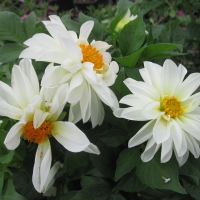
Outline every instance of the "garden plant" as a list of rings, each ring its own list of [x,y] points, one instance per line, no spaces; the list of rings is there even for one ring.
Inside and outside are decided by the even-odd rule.
[[[193,0],[187,1],[186,3],[154,0],[140,1],[119,0],[116,4],[96,7],[92,5],[82,12],[79,9],[77,17],[73,19],[73,11],[63,11],[59,13],[57,5],[51,6],[46,3],[35,4],[34,1],[24,1],[19,9],[10,1],[3,1],[0,13],[0,200],[37,200],[41,199],[72,200],[183,200],[200,199],[200,146],[200,17],[198,12],[200,8],[200,2]],[[7,2],[10,6],[10,10],[6,9]]]

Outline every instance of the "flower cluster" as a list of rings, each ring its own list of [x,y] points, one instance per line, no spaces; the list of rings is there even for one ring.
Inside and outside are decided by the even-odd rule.
[[[94,21],[89,20],[81,25],[79,35],[72,30],[67,30],[58,15],[51,15],[49,21],[42,21],[50,34],[38,33],[23,43],[28,47],[20,53],[19,58],[22,58],[19,64],[12,67],[11,87],[0,80],[0,116],[8,117],[17,121],[7,134],[4,143],[8,150],[13,150],[18,147],[22,139],[38,145],[35,156],[32,178],[32,182],[36,190],[45,194],[52,186],[55,180],[55,175],[62,166],[61,162],[52,159],[51,141],[55,139],[59,143],[67,150],[74,153],[83,151],[94,154],[100,154],[98,147],[89,141],[88,137],[75,124],[81,120],[85,123],[90,121],[93,128],[103,123],[105,114],[103,103],[112,109],[114,117],[137,121],[148,121],[129,141],[127,146],[131,148],[147,142],[146,146],[141,156],[143,163],[151,160],[160,148],[161,150],[160,162],[164,163],[168,162],[174,153],[180,166],[186,162],[190,151],[197,159],[200,154],[200,133],[200,92],[194,93],[200,85],[200,73],[194,73],[183,79],[188,71],[181,64],[177,67],[173,61],[167,59],[162,66],[148,61],[144,61],[144,67],[139,70],[143,81],[138,81],[131,78],[124,79],[124,83],[132,93],[125,96],[119,102],[115,94],[110,88],[115,82],[119,68],[118,62],[112,60],[109,50],[111,46],[107,42],[90,39],[91,32],[94,26]],[[40,84],[31,60],[48,62]],[[130,21],[137,20],[128,9],[126,13],[116,26],[115,31],[119,33]],[[62,121],[60,118],[68,103],[69,105],[68,121]],[[119,103],[128,105],[119,109]],[[167,178],[165,184],[172,179]]]

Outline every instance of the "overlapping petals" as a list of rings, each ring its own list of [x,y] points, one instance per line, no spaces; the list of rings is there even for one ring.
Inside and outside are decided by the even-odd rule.
[[[50,64],[47,68],[41,82],[43,87],[56,87],[66,83],[69,85],[69,89],[68,102],[71,103],[70,115],[69,120],[76,122],[83,119],[83,122],[92,121],[93,127],[102,123],[104,116],[103,106],[100,100],[113,109],[119,107],[116,96],[108,87],[114,84],[119,69],[118,65],[115,61],[111,61],[111,54],[105,51],[111,47],[106,42],[100,41],[96,41],[88,42],[88,38],[94,26],[94,21],[86,21],[80,28],[79,38],[75,32],[67,30],[58,16],[52,15],[50,17],[50,21],[43,21],[44,24],[51,36],[44,34],[36,34],[36,35],[24,42],[29,47],[23,51],[20,56],[22,58],[31,58],[40,61],[45,61],[55,63],[57,65]],[[97,117],[92,120],[92,109],[97,110]],[[87,102],[83,100],[86,96]],[[97,56],[93,56],[94,53]]]
[[[145,82],[138,81],[128,78],[124,82],[133,94],[128,95],[122,98],[120,102],[126,104],[131,107],[125,108],[119,108],[114,111],[115,116],[138,121],[149,121],[146,125],[137,132],[129,141],[128,147],[133,147],[145,142],[148,141],[145,149],[141,157],[144,162],[150,161],[161,146],[161,162],[163,163],[170,160],[173,150],[180,165],[183,165],[187,159],[190,151],[197,159],[200,154],[199,144],[200,140],[199,133],[200,126],[199,115],[198,116],[199,110],[200,99],[199,97],[200,93],[193,94],[200,84],[200,74],[198,73],[190,74],[184,81],[184,76],[186,75],[187,71],[185,67],[181,65],[177,66],[172,60],[165,60],[163,67],[150,62],[144,62],[144,68],[139,71],[144,81]]]
[[[52,158],[50,141],[49,137],[52,136],[62,145],[68,150],[72,152],[76,152],[85,151],[91,153],[98,154],[100,153],[97,147],[88,140],[87,136],[72,123],[70,122],[62,122],[56,121],[62,112],[67,102],[68,96],[68,84],[64,84],[59,87],[49,88],[41,88],[39,93],[39,86],[36,74],[31,64],[30,60],[22,60],[19,66],[13,66],[12,83],[12,88],[1,82],[2,95],[1,100],[5,106],[1,108],[1,115],[7,116],[11,118],[19,120],[9,131],[5,139],[4,143],[7,148],[11,150],[16,149],[19,145],[22,137],[30,142],[34,142],[38,144],[38,147],[36,152],[32,178],[33,184],[37,191],[45,193],[52,184],[54,176],[59,167],[51,167],[51,162]],[[21,90],[21,96],[19,95]]]

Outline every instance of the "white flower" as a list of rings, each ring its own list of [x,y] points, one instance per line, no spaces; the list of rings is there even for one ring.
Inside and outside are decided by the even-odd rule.
[[[24,43],[29,47],[23,51],[20,56],[22,58],[32,58],[40,61],[44,61],[58,63],[60,66],[54,66],[51,63],[47,68],[41,83],[45,87],[54,87],[65,83],[69,83],[69,91],[68,102],[72,104],[71,106],[69,119],[73,122],[78,122],[81,118],[85,122],[91,119],[93,127],[102,123],[104,116],[104,112],[102,102],[109,106],[113,109],[118,107],[118,102],[116,97],[108,86],[110,86],[114,83],[119,69],[118,64],[114,61],[111,62],[111,55],[105,51],[111,47],[104,41],[96,41],[88,42],[88,38],[94,25],[94,21],[86,21],[81,27],[79,37],[77,37],[76,33],[72,31],[68,31],[63,24],[58,16],[53,15],[49,17],[51,21],[44,21],[44,23],[51,36],[44,34],[36,34]],[[93,113],[95,109],[95,114]]]
[[[2,119],[1,121],[0,119],[0,126],[3,122]]]
[[[65,106],[67,99],[67,86],[63,85],[58,88],[52,88],[48,89],[42,88],[39,94],[39,86],[36,74],[30,60],[22,60],[19,66],[15,65],[12,71],[12,88],[4,83],[0,81],[0,115],[2,115],[14,119],[19,120],[10,130],[7,135],[4,142],[5,145],[8,149],[13,150],[19,146],[21,137],[23,137],[30,142],[38,143],[38,147],[36,152],[35,161],[33,169],[32,181],[35,188],[38,192],[46,191],[48,179],[50,171],[52,157],[49,137],[53,136],[56,140],[68,150],[72,152],[77,152],[84,151],[98,154],[100,153],[98,149],[95,145],[91,144],[85,134],[80,130],[71,122],[66,122],[56,121]]]
[[[127,108],[117,109],[114,112],[115,116],[125,118],[130,120],[145,121],[149,121],[129,140],[128,147],[134,147],[146,141],[148,141],[145,149],[140,158],[145,162],[150,161],[161,146],[161,162],[164,163],[170,159],[172,155],[173,150],[180,165],[183,165],[186,161],[189,155],[189,151],[193,154],[195,158],[199,158],[200,151],[199,147],[200,141],[200,136],[199,132],[200,128],[200,110],[199,106],[200,102],[200,93],[193,94],[200,84],[200,74],[196,73],[190,74],[184,81],[183,79],[187,72],[186,68],[180,64],[178,68],[174,62],[170,60],[165,60],[163,67],[160,66],[151,62],[144,62],[144,68],[139,71],[144,81],[138,81],[128,78],[124,82],[133,94],[128,95],[122,98],[119,102],[131,106]]]
[[[131,21],[137,18],[137,15],[133,16],[135,15],[131,15],[131,12],[129,8],[126,13],[123,17],[117,24],[115,28],[115,31],[118,32],[122,30],[124,26],[130,22]]]

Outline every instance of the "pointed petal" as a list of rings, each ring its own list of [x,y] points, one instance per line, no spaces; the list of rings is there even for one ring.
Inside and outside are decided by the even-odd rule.
[[[11,128],[6,137],[4,141],[4,143],[7,148],[7,149],[11,150],[15,149],[19,146],[20,142],[20,138],[22,134],[23,130],[23,125],[19,122],[17,123]]]
[[[36,109],[35,110],[33,122],[34,129],[36,129],[41,126],[41,125],[46,119],[49,114],[49,112],[43,112],[42,110]]]
[[[90,153],[91,153],[99,155],[100,153],[100,152],[97,146],[91,143],[90,143],[86,149],[83,151]]]
[[[154,156],[160,147],[160,144],[156,144],[155,140],[154,140],[152,136],[148,141],[148,142],[144,151],[141,155],[141,158],[143,162],[147,162],[151,160]]]
[[[83,39],[87,40],[92,30],[94,25],[94,21],[88,21],[86,22],[81,26],[80,31],[79,39]]]
[[[50,170],[48,176],[42,189],[42,193],[43,193],[45,194],[54,183],[55,181],[55,175],[61,167],[61,163],[58,161],[55,163],[54,164]]]
[[[172,123],[171,122],[164,119],[163,118],[161,115],[156,121],[155,125],[153,129],[153,134],[154,140],[155,140],[157,144],[159,144],[167,140],[170,136],[170,129],[172,125]]]
[[[155,124],[155,122],[157,121],[154,120],[150,121],[143,126],[133,137],[129,140],[128,145],[129,148],[132,147],[136,146],[144,142],[149,139],[152,135],[153,128]]]
[[[164,112],[160,112],[160,102],[151,102],[149,103],[145,106],[144,107],[142,111],[141,112],[144,117],[148,119],[154,119],[163,114],[164,114]]]
[[[161,159],[161,163],[165,163],[169,161],[172,155],[173,146],[171,145],[173,145],[172,140],[172,136],[170,136],[168,140],[164,141],[162,144]]]
[[[90,143],[88,139],[85,134],[72,123],[70,122],[54,122],[52,123],[53,127],[51,131],[52,133],[52,134],[57,141],[61,144],[68,150],[72,152],[79,152],[84,151],[84,150]]]
[[[52,158],[51,152],[51,148],[49,140],[47,138],[47,140],[39,144],[36,152],[35,161],[33,169],[32,181],[35,188],[40,194],[44,186],[50,171],[51,162]]]

